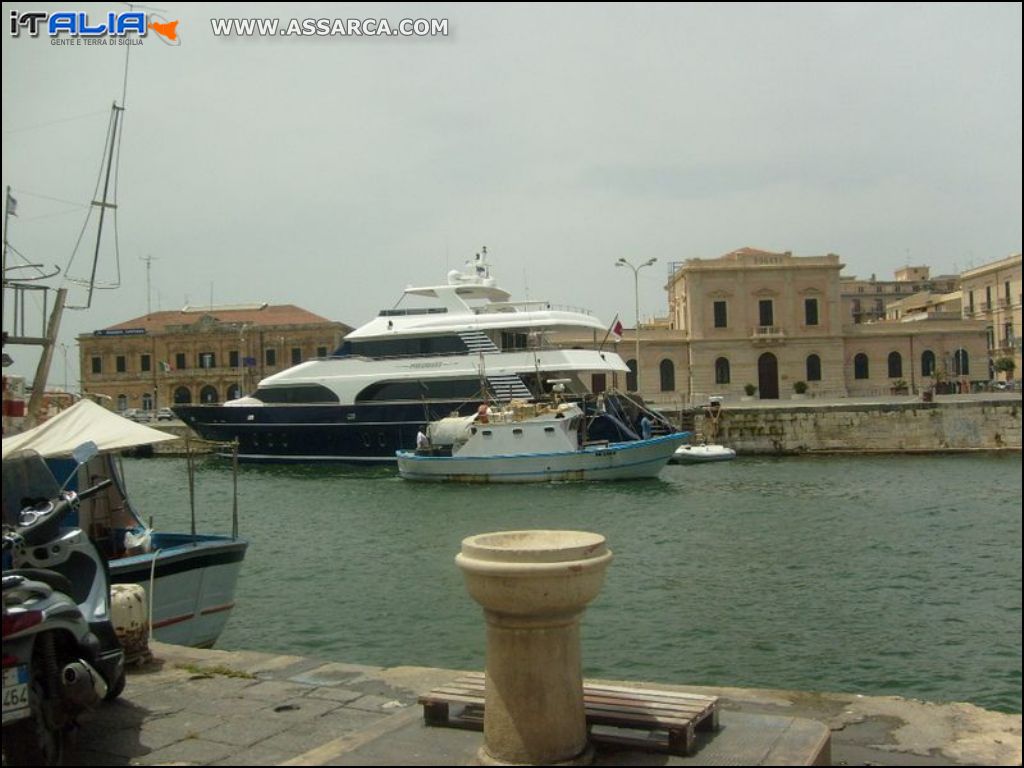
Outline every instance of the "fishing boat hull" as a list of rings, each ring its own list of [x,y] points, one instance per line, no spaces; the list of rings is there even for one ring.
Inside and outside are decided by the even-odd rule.
[[[151,552],[117,558],[110,562],[112,584],[137,584],[145,589],[151,607],[153,635],[158,641],[180,645],[207,648],[213,646],[226,625],[235,602],[235,589],[248,544],[245,540],[213,535],[166,534],[154,533]]]
[[[736,458],[736,450],[720,445],[698,445],[696,446],[682,446],[676,450],[670,460],[671,463],[684,464],[693,464],[726,461]]]
[[[675,450],[688,437],[689,433],[677,433],[649,439],[589,446],[573,452],[505,454],[486,456],[429,456],[410,451],[397,451],[398,471],[403,478],[415,481],[473,483],[522,483],[609,480],[623,480],[656,477]]]

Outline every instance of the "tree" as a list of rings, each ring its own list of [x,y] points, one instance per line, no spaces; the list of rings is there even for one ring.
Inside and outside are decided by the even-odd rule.
[[[993,365],[994,369],[999,372],[1005,373],[1007,380],[1012,380],[1016,365],[1012,357],[1002,357],[995,360]]]

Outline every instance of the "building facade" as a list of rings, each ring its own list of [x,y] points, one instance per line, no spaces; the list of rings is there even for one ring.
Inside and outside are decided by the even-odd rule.
[[[634,374],[619,384],[662,406],[702,402],[714,394],[730,400],[753,398],[772,400],[805,394],[822,398],[916,393],[934,387],[946,391],[967,391],[974,383],[988,380],[985,322],[955,315],[957,279],[948,277],[930,278],[928,267],[907,267],[897,272],[895,281],[859,281],[841,276],[843,266],[837,254],[802,257],[745,247],[714,259],[692,259],[675,265],[667,285],[669,316],[640,327],[639,388]],[[936,309],[886,319],[887,308],[930,291],[943,292]],[[634,330],[628,330],[617,349],[632,370],[636,370]],[[853,296],[881,297],[879,315],[854,312]]]
[[[1007,258],[963,272],[961,282],[963,318],[985,322],[987,341],[987,350],[990,366],[990,378],[1012,379],[1019,374],[1021,363],[1021,340],[1022,258],[1020,253]],[[997,362],[1002,359],[1013,360],[1014,366],[1012,371],[997,371]]]
[[[130,408],[149,410],[181,403],[219,403],[252,391],[260,379],[301,362],[331,354],[351,327],[339,322],[330,321],[293,305],[253,305],[195,308],[153,313],[78,337],[82,391],[100,400],[106,407],[120,411]]]

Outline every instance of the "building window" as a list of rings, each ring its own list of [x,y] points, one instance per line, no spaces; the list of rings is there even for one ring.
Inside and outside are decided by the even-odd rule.
[[[773,302],[771,299],[759,300],[759,325],[763,327],[769,327],[774,326],[773,315]]]
[[[968,309],[969,313],[973,315],[975,310],[974,299],[974,291],[972,290],[968,292]]]
[[[238,350],[230,350],[229,353],[229,367],[234,368],[238,368],[240,364],[240,354]]]
[[[819,356],[815,354],[807,356],[806,363],[806,381],[821,381],[821,361]]]
[[[670,392],[675,390],[675,384],[674,365],[672,361],[668,359],[663,359],[660,364],[660,391],[665,392]]]
[[[148,411],[153,410],[153,397],[152,393],[147,392],[142,395],[142,409]]]
[[[215,353],[211,352],[203,352],[198,354],[197,358],[198,362],[198,367],[204,369],[211,369],[216,367]]]
[[[992,301],[992,286],[986,286],[985,291],[986,303],[985,310],[993,310]]]
[[[715,359],[715,384],[726,384],[730,383],[730,365],[728,359],[723,357]]]
[[[186,357],[185,353],[176,353],[175,358],[175,370],[181,371],[187,369],[186,361]]]
[[[127,409],[127,404],[128,400],[127,396],[123,394],[119,394],[117,397],[117,409],[120,413]]]
[[[238,384],[233,384],[228,387],[227,391],[226,400],[232,400],[240,398],[242,394],[241,389]]]
[[[807,298],[805,301],[805,324],[808,326],[816,326],[819,324],[818,301],[816,298]]]
[[[921,366],[922,376],[930,377],[935,375],[936,360],[934,352],[930,350],[926,350],[922,353],[921,360]]]
[[[637,361],[634,359],[628,359],[626,363],[629,370],[626,375],[626,391],[637,392]]]
[[[994,329],[991,325],[986,328],[987,336],[987,348],[992,351],[995,347],[995,336]]]
[[[867,355],[863,353],[858,353],[854,359],[854,371],[855,379],[869,379],[869,363]]]
[[[127,365],[126,364],[126,357],[123,355],[118,355],[115,359],[115,365],[117,373],[125,373]]]
[[[1011,303],[1011,283],[1008,281],[1004,281],[1004,297],[1005,303],[1008,307]]]
[[[200,392],[200,402],[203,404],[209,404],[218,402],[218,394],[216,388],[210,385],[207,385],[202,388]]]
[[[272,348],[267,348],[265,351],[265,364],[268,366],[276,366],[276,349]]]
[[[102,357],[95,356],[91,358],[91,370],[93,374],[102,374]]]
[[[152,370],[151,356],[148,354],[142,354],[140,358],[140,368],[141,372],[148,372]]]
[[[960,348],[953,354],[953,376],[969,376],[969,357],[968,353],[965,349]]]
[[[888,355],[888,377],[892,379],[899,379],[903,377],[902,366],[902,357],[900,353],[895,350]]]
[[[714,308],[714,327],[719,328],[723,328],[727,327],[727,302],[723,300],[724,301],[714,301],[713,310]]]
[[[328,352],[328,348],[325,346],[318,346],[316,350],[316,356],[319,358],[323,358],[327,357]]]
[[[1013,322],[1006,322],[1004,325],[1004,345],[1008,347],[1013,346],[1014,341]]]
[[[191,403],[191,392],[187,387],[181,386],[174,390],[173,399],[175,404],[186,404]]]
[[[291,361],[292,365],[296,365],[302,362],[302,357],[301,348],[291,348]]]

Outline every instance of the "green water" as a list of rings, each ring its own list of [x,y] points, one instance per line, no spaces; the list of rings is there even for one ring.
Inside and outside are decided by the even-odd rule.
[[[1021,712],[1021,455],[912,456],[914,457],[744,458],[718,465],[665,467],[658,480],[520,487],[423,485],[405,482],[387,470],[243,466],[239,478],[242,533],[251,543],[238,588],[237,607],[218,646],[299,654],[354,663],[483,668],[483,616],[466,593],[453,559],[464,536],[490,531],[528,528],[581,529],[605,534],[615,554],[603,591],[587,611],[582,629],[585,675],[679,683],[893,694],[939,701],[967,701],[1005,711]],[[131,495],[160,530],[188,530],[185,462],[171,459],[125,460]],[[229,531],[231,473],[225,462],[210,459],[198,472],[200,530]]]

